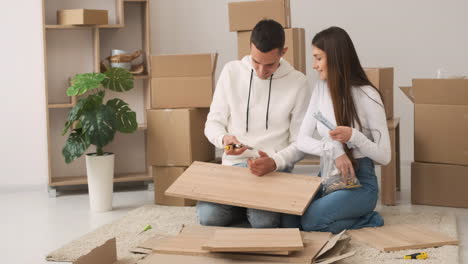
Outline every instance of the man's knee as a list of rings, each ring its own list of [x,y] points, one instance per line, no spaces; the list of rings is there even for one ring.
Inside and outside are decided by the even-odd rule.
[[[249,222],[253,229],[254,228],[276,228],[280,226],[280,213],[266,211],[254,209],[248,209],[247,214]]]
[[[226,226],[230,224],[231,218],[227,213],[225,208],[217,204],[204,202],[199,202],[197,205],[197,212],[199,221],[201,225],[208,226]]]

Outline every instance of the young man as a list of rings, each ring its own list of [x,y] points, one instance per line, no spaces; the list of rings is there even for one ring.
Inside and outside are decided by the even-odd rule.
[[[296,162],[303,158],[303,153],[299,151],[295,143],[297,134],[306,110],[310,96],[310,92],[305,75],[296,70],[286,61],[282,58],[288,48],[284,47],[285,35],[283,27],[278,23],[272,20],[262,20],[254,28],[251,35],[251,49],[250,56],[246,56],[241,60],[233,61],[226,64],[219,78],[205,127],[205,134],[211,143],[220,148],[231,147],[224,152],[222,160],[223,165],[248,167],[253,174],[261,176],[274,171],[290,172]],[[280,217],[279,213],[205,202],[199,202],[197,206],[198,217],[202,225],[226,226],[246,218],[253,228],[268,228],[279,227]],[[244,146],[236,149],[232,144],[241,144]]]

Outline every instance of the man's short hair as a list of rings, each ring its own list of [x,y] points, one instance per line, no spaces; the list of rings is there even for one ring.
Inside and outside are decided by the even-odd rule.
[[[266,19],[258,22],[254,28],[251,35],[250,43],[254,44],[257,49],[264,53],[268,52],[277,48],[281,51],[284,47],[285,41],[285,33],[282,25],[275,21],[270,19]]]

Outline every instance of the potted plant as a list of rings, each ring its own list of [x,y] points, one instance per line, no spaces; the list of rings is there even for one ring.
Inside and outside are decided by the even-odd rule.
[[[133,75],[123,68],[112,68],[103,73],[88,73],[75,75],[71,81],[71,85],[66,92],[68,96],[78,96],[86,94],[78,100],[76,104],[69,112],[62,135],[68,134],[68,138],[62,151],[66,163],[70,163],[84,154],[91,144],[95,146],[96,152],[86,154],[86,164],[90,205],[91,211],[108,211],[112,209],[112,201],[114,166],[114,153],[104,152],[103,148],[113,140],[116,132],[131,133],[137,130],[136,113],[130,109],[129,105],[121,99],[115,98],[104,102],[105,93],[107,89],[118,92],[128,91],[133,88]]]

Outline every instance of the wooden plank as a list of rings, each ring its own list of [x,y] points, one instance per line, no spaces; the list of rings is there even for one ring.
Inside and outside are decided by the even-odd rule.
[[[286,228],[282,229],[278,228],[268,229],[252,229],[220,229],[215,231],[214,235],[203,244],[202,248],[214,252],[228,252],[277,251],[291,251],[302,250],[304,246],[303,245],[302,238],[299,229],[291,228]]]
[[[248,260],[236,258],[235,256],[194,256],[180,255],[160,254],[156,253],[152,254],[139,263],[144,264],[158,264],[163,263],[180,264],[184,264],[188,263],[193,264],[269,264],[272,262],[268,261],[256,260],[254,259]],[[300,262],[292,262],[293,263],[304,264],[308,264],[311,262],[304,261]],[[291,262],[274,262],[277,264],[290,264]]]
[[[85,176],[66,176],[62,177],[52,177],[51,181],[50,186],[61,186],[78,185],[82,185],[87,184],[87,177]],[[122,182],[145,181],[152,181],[152,176],[147,173],[143,172],[144,173],[134,173],[118,174],[114,176],[113,182]]]
[[[347,230],[353,239],[357,240],[383,251],[393,251],[411,249],[417,249],[441,246],[446,245],[458,245],[459,241],[444,234],[435,232],[420,225],[404,224],[392,225],[375,228],[366,228],[355,230]]]
[[[178,236],[168,239],[160,238],[147,241],[138,247],[148,248],[149,247],[153,249],[153,252],[164,254],[172,254],[198,256],[206,256],[215,257],[219,256],[224,257],[233,257],[245,260],[256,260],[269,262],[310,263],[324,246],[332,234],[324,232],[301,232],[304,242],[304,249],[300,251],[292,251],[289,255],[285,256],[266,254],[266,252],[262,255],[254,253],[250,254],[224,253],[211,253],[206,250],[202,250],[201,245],[218,229],[226,229],[223,227],[189,226],[191,227],[185,227]]]
[[[270,173],[261,177],[251,174],[248,168],[233,167],[201,162],[194,162],[177,180],[165,193],[167,195],[191,199],[258,209],[298,215],[302,215],[316,193],[320,185],[321,181],[319,177],[276,172]]]
[[[180,254],[200,256],[209,255],[210,251],[202,248],[203,245],[214,235],[217,230],[234,230],[239,231],[244,229],[238,228],[216,227],[194,226],[192,227],[187,227],[183,228],[180,234],[176,236],[157,236],[150,239],[138,246],[141,248],[153,249],[154,252],[168,254]],[[262,252],[256,252],[252,250],[252,252],[247,251],[247,253],[256,254],[281,255],[288,255],[289,251],[284,251],[272,252],[268,251]]]

